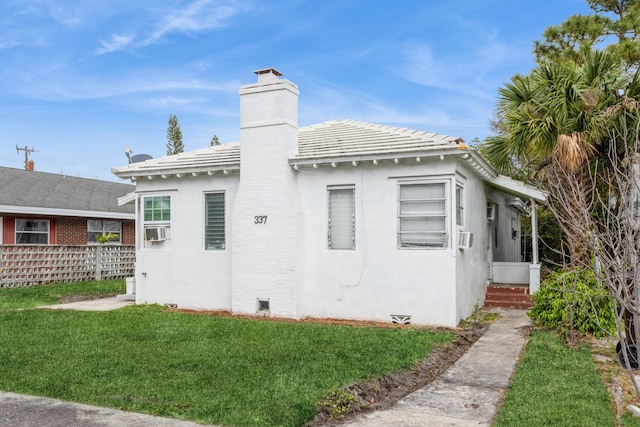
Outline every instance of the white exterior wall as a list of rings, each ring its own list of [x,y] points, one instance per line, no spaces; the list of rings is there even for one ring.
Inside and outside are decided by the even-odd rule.
[[[201,175],[196,177],[188,176],[182,178],[170,177],[164,180],[158,177],[151,181],[142,179],[138,180],[136,186],[138,209],[137,229],[136,286],[136,303],[176,304],[185,308],[216,310],[231,310],[231,261],[232,243],[230,234],[232,222],[232,211],[238,184],[238,174],[225,175],[219,173],[213,176]],[[145,243],[143,232],[143,222],[142,196],[167,195],[171,196],[171,211],[170,238],[162,242]],[[224,250],[204,250],[204,193],[225,191],[225,218],[226,242]]]
[[[362,161],[356,168],[349,164],[341,164],[336,168],[325,166],[315,169],[306,169],[298,173],[299,185],[303,200],[306,222],[305,235],[306,269],[304,279],[306,286],[307,316],[321,318],[326,317],[384,321],[391,322],[391,315],[411,315],[411,323],[456,326],[459,320],[456,316],[455,255],[451,241],[448,249],[398,249],[398,184],[412,180],[436,179],[448,181],[455,191],[453,162],[423,159],[419,165],[396,165],[391,162],[381,162],[376,166]],[[356,250],[328,250],[327,185],[355,185]],[[449,214],[449,229],[455,231],[455,218]],[[449,199],[449,208],[455,207],[455,199]]]
[[[459,164],[457,179],[459,184],[463,186],[463,224],[459,230],[473,233],[473,243],[471,248],[465,249],[457,249],[456,266],[456,315],[458,320],[466,318],[471,315],[476,304],[482,305],[485,295],[489,272],[487,247],[488,243],[487,228],[487,195],[485,191],[485,185],[476,174]]]

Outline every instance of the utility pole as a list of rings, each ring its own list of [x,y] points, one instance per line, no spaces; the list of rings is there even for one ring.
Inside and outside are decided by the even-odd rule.
[[[19,151],[24,151],[25,158],[24,162],[24,166],[25,170],[33,170],[33,165],[29,160],[29,154],[35,152],[36,150],[32,147],[30,150],[27,145],[23,148],[16,145],[16,150],[19,155]]]

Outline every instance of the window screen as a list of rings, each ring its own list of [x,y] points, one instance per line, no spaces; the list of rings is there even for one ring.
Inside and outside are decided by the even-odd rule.
[[[427,183],[423,184],[415,184],[399,185],[399,230],[398,235],[399,247],[421,247],[442,248],[448,245],[446,206],[446,188],[445,183]]]
[[[224,193],[210,193],[205,195],[205,228],[204,232],[205,236],[205,249],[208,250],[225,249],[225,204]]]
[[[328,188],[328,245],[329,249],[355,249],[355,208],[354,187],[342,187],[340,188]]]

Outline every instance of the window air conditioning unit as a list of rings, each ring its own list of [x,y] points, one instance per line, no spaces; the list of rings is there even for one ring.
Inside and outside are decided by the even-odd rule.
[[[467,249],[472,247],[473,241],[473,233],[471,232],[467,232],[461,231],[458,235],[458,248],[461,249]]]
[[[166,238],[166,227],[147,227],[144,229],[145,233],[145,240],[153,242],[154,241],[164,241]]]
[[[496,205],[492,204],[488,204],[487,207],[487,220],[490,221],[495,221]]]

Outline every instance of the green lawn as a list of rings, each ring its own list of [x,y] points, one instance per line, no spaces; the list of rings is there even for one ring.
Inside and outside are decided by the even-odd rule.
[[[0,310],[23,308],[30,308],[45,305],[57,304],[62,298],[74,295],[81,295],[95,297],[105,297],[125,293],[125,281],[121,279],[119,280],[111,280],[56,284],[34,286],[18,288],[4,288],[0,289]]]
[[[548,426],[579,427],[589,427],[616,426],[615,416],[608,393],[595,367],[589,348],[585,345],[576,351],[569,348],[551,332],[536,332],[532,335],[517,369],[515,377],[506,395],[504,405],[498,417],[495,427],[509,426],[528,427]]]
[[[313,417],[316,404],[323,395],[338,387],[363,379],[407,368],[426,356],[438,344],[451,342],[454,334],[409,328],[387,328],[342,326],[243,319],[223,316],[218,317],[167,311],[157,306],[134,306],[111,312],[84,312],[61,310],[0,311],[0,389],[192,420],[199,422],[235,426],[300,426]],[[5,300],[4,290],[0,290],[0,301]]]

